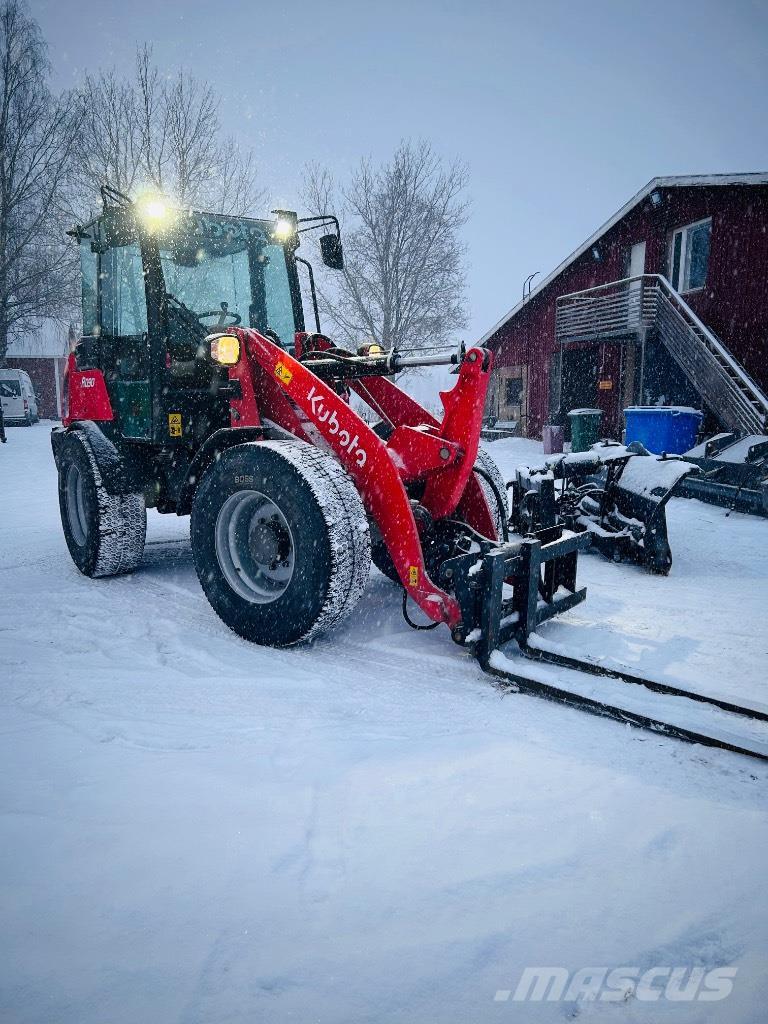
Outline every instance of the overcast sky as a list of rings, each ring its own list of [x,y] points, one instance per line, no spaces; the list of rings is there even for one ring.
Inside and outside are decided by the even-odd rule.
[[[316,159],[342,175],[362,154],[385,159],[403,137],[427,138],[445,158],[459,157],[469,165],[472,212],[466,231],[469,271],[470,340],[481,335],[520,298],[523,279],[532,271],[548,272],[654,175],[768,170],[768,0],[648,0],[644,3],[532,0],[528,3],[437,0],[350,3],[322,0],[31,0],[32,10],[49,42],[56,86],[69,86],[99,66],[130,70],[137,43],[152,42],[156,59],[174,69],[182,65],[214,83],[223,98],[222,116],[226,130],[254,148],[271,206],[296,206],[302,163]]]

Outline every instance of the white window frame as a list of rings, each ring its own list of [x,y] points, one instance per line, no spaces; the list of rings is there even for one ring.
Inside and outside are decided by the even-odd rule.
[[[689,271],[687,264],[689,235],[692,230],[706,224],[710,225],[710,254],[711,252],[712,217],[710,216],[677,228],[672,231],[669,252],[669,273],[670,283],[680,294],[684,294],[701,291],[706,287],[706,281],[701,285],[694,288],[686,287],[686,277]],[[680,278],[677,283],[673,280],[675,239],[679,234],[681,239],[680,263],[679,268]],[[707,277],[709,270],[709,256],[707,266]]]

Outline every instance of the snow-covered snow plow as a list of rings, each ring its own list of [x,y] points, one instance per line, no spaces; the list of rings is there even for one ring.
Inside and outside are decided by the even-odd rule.
[[[683,495],[733,510],[768,517],[768,435],[721,433],[706,440],[684,454],[684,458],[696,466],[699,471],[696,476],[686,479],[681,489]]]
[[[595,444],[589,451],[550,457],[542,466],[518,468],[513,484],[513,522],[517,532],[527,534],[559,522],[576,532],[586,531],[591,539],[591,547],[614,561],[633,561],[643,564],[650,571],[665,575],[671,570],[672,558],[667,532],[665,506],[681,481],[699,472],[697,466],[676,456],[654,456],[637,443],[626,448],[617,442],[604,441]]]
[[[338,346],[318,329],[305,330],[296,254],[302,231],[334,226],[321,240],[322,257],[330,268],[344,265],[338,225],[331,216],[304,219],[280,210],[274,222],[166,209],[158,198],[138,203],[107,189],[103,216],[75,231],[83,263],[84,336],[69,357],[65,385],[63,426],[52,431],[63,530],[74,563],[86,576],[109,576],[138,568],[144,545],[147,507],[191,518],[192,555],[201,587],[217,615],[236,633],[259,644],[282,647],[309,640],[336,625],[354,607],[368,581],[371,560],[402,589],[403,614],[414,628],[447,626],[454,641],[475,654],[484,668],[520,689],[672,735],[766,757],[768,750],[676,725],[541,678],[538,666],[525,673],[500,650],[514,644],[521,655],[593,675],[609,675],[598,667],[544,651],[532,643],[542,622],[583,602],[587,591],[577,585],[577,557],[600,533],[578,528],[581,513],[540,503],[528,521],[524,497],[545,491],[553,472],[516,497],[511,534],[505,483],[478,441],[493,355],[483,348],[405,356],[370,342],[353,351]],[[391,380],[407,366],[454,364],[457,383],[441,396],[444,414],[438,420]],[[604,524],[615,515],[632,519],[613,489],[615,509],[606,506]],[[662,684],[613,673],[613,677],[669,692]],[[418,626],[408,614],[409,600],[427,620]],[[626,475],[631,456],[613,452]],[[379,420],[372,424],[359,412],[360,402]]]

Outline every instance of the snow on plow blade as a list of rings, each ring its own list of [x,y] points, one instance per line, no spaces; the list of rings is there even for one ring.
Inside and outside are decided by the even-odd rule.
[[[559,522],[574,531],[589,533],[593,548],[614,561],[638,561],[652,572],[667,575],[673,562],[668,538],[665,507],[681,481],[698,471],[697,467],[677,457],[655,456],[638,446],[627,448],[615,442],[599,442],[588,451],[550,459],[543,467],[518,468],[513,486],[515,530],[528,534]]]

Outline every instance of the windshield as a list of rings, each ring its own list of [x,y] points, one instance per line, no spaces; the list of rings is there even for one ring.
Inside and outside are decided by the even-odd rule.
[[[16,380],[2,379],[0,382],[0,396],[8,398],[15,397],[19,397],[21,394],[20,383]]]
[[[266,228],[253,221],[196,214],[184,221],[184,228],[161,244],[161,259],[166,291],[211,327],[234,324],[234,316],[225,314],[221,303],[226,303],[226,312],[239,317],[239,323],[261,330],[269,329],[275,332],[285,347],[293,345],[296,330],[291,290],[284,247],[270,241]]]

